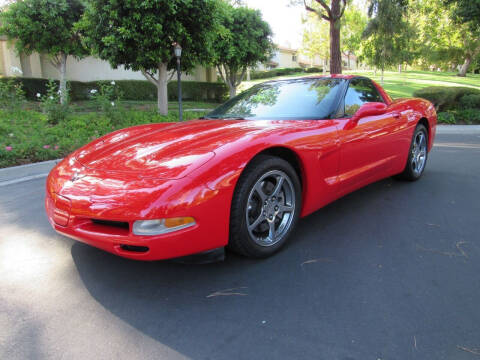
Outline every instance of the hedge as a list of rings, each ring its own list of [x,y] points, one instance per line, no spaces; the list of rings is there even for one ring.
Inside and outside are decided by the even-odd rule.
[[[300,73],[304,72],[304,69],[299,67],[300,68],[278,68],[266,71],[257,71],[251,72],[250,78],[253,79],[262,79],[274,77],[279,76],[292,75],[290,74]]]
[[[449,110],[455,110],[471,108],[480,108],[480,90],[474,88],[462,87],[427,87],[415,91],[413,95],[416,97],[424,98],[432,102],[435,106],[437,110],[441,112]]]
[[[228,89],[226,85],[222,83],[218,83],[187,81],[182,81],[182,98],[185,100],[202,101],[223,102],[228,96]],[[116,80],[115,83],[122,95],[122,99],[127,100],[155,100],[157,97],[157,89],[153,84],[145,80]],[[107,81],[82,82],[78,81],[69,81],[70,93],[70,97],[72,101],[86,100],[90,99],[90,90],[99,88],[99,83]],[[47,79],[37,78],[17,78],[13,78],[17,83],[21,83],[28,99],[32,100],[36,99],[36,93],[45,94],[46,90]],[[177,100],[177,81],[168,82],[168,88],[169,100]],[[11,78],[1,78],[0,81],[7,81]]]
[[[323,72],[323,68],[316,67],[312,67],[310,68],[306,68],[304,71],[307,73],[316,73]]]
[[[443,124],[465,124],[469,125],[474,124],[480,124],[480,111],[477,109],[464,109],[462,110],[452,110],[438,113],[438,123]]]
[[[480,109],[480,94],[472,94],[468,95],[465,95],[461,97],[460,102],[460,107],[464,109]]]

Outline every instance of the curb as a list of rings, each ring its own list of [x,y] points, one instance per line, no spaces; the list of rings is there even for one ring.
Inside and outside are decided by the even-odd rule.
[[[437,134],[480,134],[480,125],[437,125]]]
[[[0,169],[0,187],[23,182],[41,178],[46,177],[50,171],[56,164],[63,159],[56,159],[42,162],[23,165],[5,168]]]

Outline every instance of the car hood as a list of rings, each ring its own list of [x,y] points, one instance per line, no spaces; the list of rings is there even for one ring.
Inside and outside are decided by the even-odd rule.
[[[247,132],[260,132],[262,127],[255,126],[249,121],[196,120],[182,123],[153,124],[138,126],[117,131],[95,141],[80,149],[75,155],[76,160],[87,168],[105,171],[136,173],[140,176],[145,177],[153,176],[168,179],[178,179],[186,176],[212,159],[215,155],[214,151],[227,143],[243,137]]]

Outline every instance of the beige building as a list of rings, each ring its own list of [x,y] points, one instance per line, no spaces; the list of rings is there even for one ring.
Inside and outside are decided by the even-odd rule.
[[[329,59],[323,59],[319,56],[315,56],[314,58],[310,58],[300,53],[300,50],[287,47],[277,46],[277,50],[271,60],[266,64],[260,64],[257,66],[257,70],[266,70],[276,68],[292,68],[303,67],[301,68],[317,67],[329,69]],[[353,70],[357,69],[357,60],[356,56],[352,54],[349,60],[346,55],[342,55],[342,64],[345,69]]]
[[[13,47],[7,42],[5,38],[0,38],[0,76],[19,76],[37,78],[58,79],[59,73],[55,67],[51,64],[47,55],[35,53],[29,56],[22,55],[18,55]],[[142,73],[137,71],[128,70],[121,66],[114,70],[108,62],[90,56],[83,59],[78,60],[72,57],[68,57],[67,64],[67,80],[88,82],[98,80],[146,80]],[[182,74],[182,80],[192,81],[216,82],[217,76],[215,69],[197,66],[191,75]]]

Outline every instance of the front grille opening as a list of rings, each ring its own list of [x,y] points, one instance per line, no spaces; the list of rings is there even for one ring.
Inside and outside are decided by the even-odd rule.
[[[129,223],[127,222],[114,221],[95,219],[91,219],[92,223],[100,225],[112,227],[129,230]]]
[[[141,246],[137,246],[121,244],[120,247],[122,250],[132,252],[141,253],[146,252],[150,249],[147,247]]]

